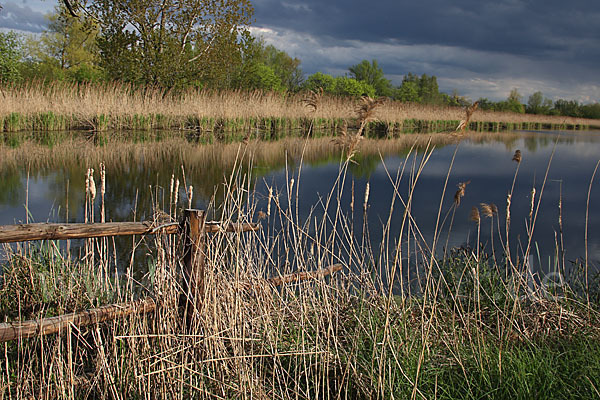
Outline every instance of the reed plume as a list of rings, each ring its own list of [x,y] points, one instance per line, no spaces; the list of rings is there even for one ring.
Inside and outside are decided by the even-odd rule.
[[[458,188],[454,196],[454,204],[456,208],[460,205],[461,199],[465,194],[466,186],[472,181],[468,181],[459,183],[457,186]]]
[[[478,101],[475,101],[473,104],[465,108],[465,119],[461,120],[458,126],[455,131],[456,132],[463,131],[468,127],[473,113],[477,110],[478,106]]]
[[[475,206],[473,206],[470,213],[470,220],[475,222],[478,224],[480,224],[480,214],[479,209]]]
[[[515,161],[520,164],[520,163],[522,160],[522,156],[521,151],[517,149],[514,154],[512,160],[513,161]]]
[[[358,117],[359,127],[357,135],[362,135],[363,131],[365,127],[368,123],[376,120],[376,111],[377,107],[383,104],[383,99],[374,99],[368,96],[363,96],[356,107],[355,111]]]
[[[316,112],[320,107],[324,92],[323,88],[320,87],[314,90],[309,90],[307,95],[302,101],[305,106],[309,108],[312,113]]]

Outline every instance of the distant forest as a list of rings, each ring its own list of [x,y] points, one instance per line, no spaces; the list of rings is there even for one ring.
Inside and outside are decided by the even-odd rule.
[[[440,92],[436,76],[407,73],[399,86],[393,86],[376,60],[365,60],[348,68],[346,75],[337,77],[319,72],[306,77],[301,68],[301,61],[251,35],[246,28],[250,22],[253,10],[249,0],[238,0],[230,2],[216,10],[198,2],[179,2],[175,0],[144,0],[145,6],[138,9],[118,7],[118,0],[89,0],[85,8],[76,8],[77,15],[62,4],[48,18],[48,28],[40,35],[26,35],[13,32],[0,33],[0,81],[4,84],[20,84],[31,81],[48,83],[59,82],[97,83],[118,81],[138,85],[149,85],[176,91],[190,88],[259,90],[283,92],[296,92],[321,88],[327,93],[340,96],[358,96],[385,97],[405,102],[455,106],[467,106],[473,102],[455,92],[450,94]],[[600,119],[600,103],[582,104],[573,100],[550,100],[539,91],[528,97],[526,103],[517,89],[513,89],[506,100],[496,102],[483,98],[478,99],[480,109],[524,113],[567,116]]]

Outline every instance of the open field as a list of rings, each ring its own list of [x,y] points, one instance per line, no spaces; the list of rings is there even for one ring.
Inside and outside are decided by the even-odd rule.
[[[261,231],[241,233],[216,233],[208,239],[204,253],[206,289],[191,324],[183,322],[177,310],[181,265],[177,257],[179,241],[162,234],[138,243],[152,255],[142,278],[131,265],[116,265],[101,239],[91,241],[81,254],[68,257],[59,242],[47,241],[3,249],[8,257],[0,282],[0,315],[5,322],[45,317],[149,296],[159,305],[153,312],[79,329],[72,327],[66,333],[3,343],[0,364],[0,396],[7,398],[278,398],[282,399],[349,398],[477,399],[482,398],[593,398],[600,393],[600,326],[598,281],[587,278],[587,259],[574,266],[581,272],[568,282],[541,282],[530,276],[526,261],[531,250],[529,238],[520,238],[524,246],[492,258],[486,246],[455,249],[443,255],[430,252],[451,230],[438,210],[438,228],[432,243],[424,239],[409,212],[400,212],[401,230],[392,230],[389,221],[356,225],[353,220],[369,207],[369,192],[352,194],[350,214],[341,210],[341,192],[352,184],[346,179],[351,157],[340,163],[338,180],[305,220],[297,216],[300,182],[290,182],[264,200],[256,197],[240,160],[234,157],[223,200],[207,206],[208,218],[229,222],[263,221]],[[407,151],[405,163],[416,168],[392,173],[388,184],[398,188],[400,181],[411,181],[407,192],[398,191],[390,208],[410,209],[421,171],[427,167],[428,152]],[[510,235],[509,218],[505,211],[482,205],[473,215],[475,230],[493,228],[502,241]],[[266,277],[313,270],[340,263],[344,269],[330,277],[288,283],[279,288],[259,283]],[[163,220],[176,219],[187,202],[168,191],[151,200]],[[457,209],[465,188],[451,189],[438,209]],[[369,230],[384,230],[384,240],[380,247],[370,245]],[[531,206],[536,216],[540,201]],[[531,232],[535,229],[535,219],[529,220]]]
[[[56,84],[44,85],[31,83],[16,87],[3,87],[0,108],[0,131],[62,130],[83,129],[100,131],[111,130],[193,130],[217,140],[234,132],[242,138],[248,133],[268,139],[282,136],[299,136],[313,128],[314,132],[339,130],[345,120],[351,121],[355,119],[356,102],[347,98],[323,97],[316,111],[306,106],[304,93],[296,95],[258,92],[224,91],[191,91],[175,94],[152,88],[136,89],[121,84],[109,84],[101,86]],[[464,109],[386,101],[377,110],[377,122],[372,122],[366,130],[385,136],[415,132],[441,132],[454,130],[465,116]],[[473,114],[469,129],[481,131],[494,131],[518,129],[562,128],[580,129],[599,124],[598,121],[578,118],[478,111]]]

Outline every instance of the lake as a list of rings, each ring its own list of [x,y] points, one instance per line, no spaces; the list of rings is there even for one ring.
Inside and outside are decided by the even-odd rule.
[[[397,238],[404,211],[400,198],[396,198],[391,216],[390,208],[395,191],[392,183],[405,168],[396,190],[403,201],[407,201],[412,172],[429,155],[415,184],[410,208],[412,220],[410,236],[422,243],[402,243],[412,252],[426,251],[425,244],[432,244],[446,178],[447,182],[438,225],[437,254],[441,256],[446,246],[477,248],[478,225],[470,219],[472,208],[484,203],[497,205],[499,220],[481,215],[479,239],[483,253],[503,252],[497,229],[504,235],[507,196],[515,179],[511,207],[510,248],[513,258],[530,254],[529,262],[536,271],[552,271],[558,265],[569,266],[574,261],[585,257],[585,224],[588,211],[588,261],[594,270],[600,263],[600,173],[594,178],[588,210],[586,206],[590,180],[600,156],[600,131],[522,132],[498,134],[479,134],[456,143],[438,143],[430,155],[422,143],[411,152],[405,144],[390,149],[390,141],[370,142],[355,155],[340,181],[341,155],[326,138],[308,145],[301,162],[303,142],[253,143],[248,147],[262,153],[258,157],[240,143],[224,147],[163,143],[135,144],[109,143],[98,149],[86,142],[71,142],[46,150],[38,146],[2,150],[4,160],[0,160],[0,224],[26,222],[25,203],[29,204],[29,222],[64,222],[68,206],[70,222],[83,222],[86,167],[95,168],[96,183],[100,183],[98,161],[105,160],[107,184],[105,201],[107,220],[120,221],[150,219],[156,206],[169,211],[169,189],[172,174],[180,180],[179,207],[188,206],[184,183],[194,186],[192,207],[203,208],[212,201],[217,204],[221,201],[223,184],[238,164],[242,173],[250,176],[249,190],[256,201],[254,211],[266,211],[269,186],[278,195],[280,205],[288,205],[287,192],[292,185],[291,212],[301,223],[321,218],[328,193],[333,193],[331,210],[339,204],[339,212],[354,222],[355,235],[362,235],[364,193],[368,182],[370,190],[367,209],[369,238],[376,256],[384,235],[382,228],[390,219],[389,235]],[[469,182],[458,206],[453,208],[455,193],[460,182]],[[512,158],[516,150],[521,150],[522,158],[515,180],[517,164]],[[528,240],[527,227],[536,218],[532,239]],[[532,191],[535,187],[534,212],[530,218]],[[236,155],[245,152],[247,157],[236,165]],[[272,229],[277,229],[277,223],[268,218],[263,224],[272,223]],[[354,193],[354,211],[351,216],[352,193]],[[119,242],[123,246],[132,241],[128,239]],[[99,209],[99,195],[94,206]],[[384,149],[378,154],[377,145]]]

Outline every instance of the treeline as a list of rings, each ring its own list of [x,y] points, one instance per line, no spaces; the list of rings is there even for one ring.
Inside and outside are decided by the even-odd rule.
[[[583,118],[600,119],[600,103],[582,104],[573,100],[569,100],[559,99],[555,101],[545,97],[542,92],[538,91],[529,96],[526,105],[521,102],[522,97],[516,89],[513,89],[508,97],[505,101],[494,102],[484,98],[478,99],[479,109],[495,111],[507,111],[520,113],[576,117]]]
[[[120,7],[118,0],[89,0],[85,9],[79,8],[79,17],[74,17],[61,3],[49,17],[48,29],[37,37],[0,32],[0,82],[55,81],[88,82],[119,81],[141,86],[150,85],[172,90],[194,88],[237,89],[293,92],[322,89],[327,93],[340,96],[359,96],[384,97],[406,102],[452,106],[466,106],[473,102],[455,92],[451,95],[440,92],[436,76],[406,74],[400,85],[393,85],[377,62],[364,60],[350,67],[344,76],[334,76],[319,72],[306,77],[300,67],[301,61],[249,34],[247,29],[253,10],[248,0],[238,0],[227,2],[202,2],[183,0],[140,0],[140,7]],[[484,98],[478,99],[480,109],[486,110],[592,118],[600,119],[600,104],[583,104],[570,100],[551,101],[538,92],[532,94],[525,105],[517,90],[513,88],[506,100],[494,102]]]

